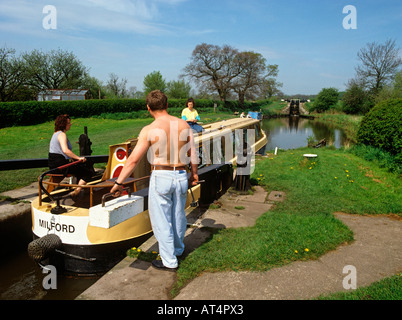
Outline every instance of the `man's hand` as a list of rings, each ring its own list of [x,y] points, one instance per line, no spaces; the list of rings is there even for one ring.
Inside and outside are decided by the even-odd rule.
[[[123,190],[123,186],[122,186],[115,184],[114,185],[111,190],[110,193],[114,194],[113,195],[113,197],[117,197],[121,195]]]
[[[198,184],[199,179],[198,174],[192,174],[189,179],[189,181],[190,187],[195,186]]]

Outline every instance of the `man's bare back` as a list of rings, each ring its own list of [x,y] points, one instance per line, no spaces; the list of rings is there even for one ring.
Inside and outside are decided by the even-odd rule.
[[[165,115],[158,117],[149,125],[143,128],[138,139],[146,139],[150,144],[150,148],[148,152],[148,158],[151,165],[157,165],[175,167],[179,167],[187,165],[190,162],[186,159],[191,135],[191,130],[186,121],[177,118],[166,113]]]
[[[149,125],[143,128],[139,135],[137,143],[133,151],[128,158],[120,174],[110,192],[116,196],[121,193],[122,183],[133,171],[143,156],[147,153],[149,163],[154,166],[184,167],[189,164],[191,172],[189,180],[191,186],[195,186],[198,182],[198,176],[197,172],[198,162],[192,132],[188,124],[183,120],[167,114],[167,97],[161,92],[157,90],[151,92],[147,97],[147,108],[151,115],[155,120]],[[165,97],[165,104],[161,101],[157,101],[155,108],[151,108],[148,103],[148,97],[154,93],[161,98]]]

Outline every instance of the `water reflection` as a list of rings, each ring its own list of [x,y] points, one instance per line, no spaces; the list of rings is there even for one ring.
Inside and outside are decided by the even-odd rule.
[[[263,120],[263,128],[267,135],[268,142],[265,149],[268,150],[272,150],[276,147],[283,149],[293,149],[307,146],[309,137],[313,137],[317,141],[322,139],[326,139],[328,145],[332,145],[336,148],[340,148],[349,142],[343,130],[337,129],[326,124],[310,119],[292,116],[293,117],[267,119]]]

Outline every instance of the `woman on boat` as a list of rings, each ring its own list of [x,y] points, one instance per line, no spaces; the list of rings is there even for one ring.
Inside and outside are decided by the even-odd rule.
[[[198,133],[202,132],[203,130],[202,126],[196,123],[201,120],[195,108],[194,110],[195,104],[194,100],[193,98],[189,98],[186,103],[186,107],[182,112],[182,119],[186,121],[190,126],[191,129]]]
[[[70,159],[75,160],[81,160],[82,162],[67,169],[60,172],[66,175],[71,174],[77,177],[79,185],[84,185],[91,180],[92,172],[85,166],[82,163],[86,161],[86,157],[80,157],[72,152],[72,146],[65,133],[71,128],[71,120],[68,114],[58,115],[55,121],[55,129],[49,145],[49,154],[48,158],[49,168],[53,169],[69,163]],[[71,197],[76,197],[83,188],[79,187],[70,193]]]

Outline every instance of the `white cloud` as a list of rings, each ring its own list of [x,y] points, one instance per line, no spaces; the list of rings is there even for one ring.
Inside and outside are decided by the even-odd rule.
[[[87,2],[92,5],[103,9],[107,11],[117,12],[118,13],[141,19],[150,20],[156,17],[158,11],[154,1],[136,0],[116,0],[112,1],[108,0],[88,0]],[[86,2],[80,2],[85,3]]]
[[[71,0],[67,2],[59,0],[53,0],[52,4],[57,10],[57,28],[63,32],[74,31],[108,31],[126,33],[155,34],[167,33],[171,32],[171,27],[160,22],[161,18],[160,7],[167,5],[174,6],[186,0],[116,0],[112,1],[108,0]],[[1,0],[0,5],[0,29],[5,30],[7,26],[9,32],[17,31],[18,33],[24,29],[28,32],[34,31],[33,28],[37,28],[39,33],[42,26],[42,20],[45,16],[42,11],[44,5],[26,0]]]

